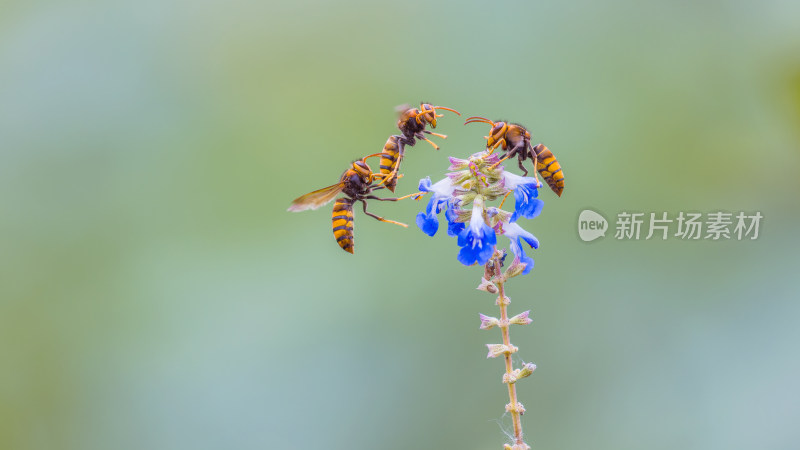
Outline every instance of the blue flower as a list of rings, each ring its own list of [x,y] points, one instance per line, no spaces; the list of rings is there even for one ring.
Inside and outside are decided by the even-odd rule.
[[[458,203],[457,199],[452,199],[448,202],[448,206],[445,212],[445,217],[448,223],[448,230],[447,232],[449,236],[456,236],[465,228],[465,224],[461,222],[456,222],[458,215],[456,208],[456,203]]]
[[[513,190],[515,201],[515,211],[511,220],[514,221],[519,217],[531,219],[539,215],[543,207],[544,202],[538,199],[538,189],[540,185],[536,179],[532,177],[524,177],[508,172],[504,172],[503,174],[506,189]]]
[[[418,187],[420,192],[431,192],[432,196],[426,208],[425,213],[419,212],[416,217],[416,224],[422,231],[430,236],[434,236],[438,230],[439,224],[438,215],[447,204],[449,199],[452,195],[455,188],[451,180],[447,177],[432,185],[429,177],[421,179]]]
[[[439,224],[438,215],[441,211],[441,204],[436,201],[435,197],[432,197],[427,206],[425,213],[419,212],[416,217],[416,224],[423,232],[430,236],[434,236],[438,230]]]
[[[511,240],[510,250],[515,254],[515,260],[526,265],[522,273],[523,275],[530,272],[534,265],[534,260],[526,255],[523,249],[521,241],[525,241],[530,246],[535,249],[538,249],[539,243],[536,237],[529,232],[525,230],[517,224],[513,222],[503,224],[503,234]]]
[[[480,197],[475,199],[473,206],[472,216],[468,227],[464,228],[458,235],[458,244],[461,248],[457,257],[458,261],[465,265],[469,266],[477,263],[481,265],[486,264],[494,252],[494,247],[497,241],[495,231],[483,221],[483,202],[479,201]]]

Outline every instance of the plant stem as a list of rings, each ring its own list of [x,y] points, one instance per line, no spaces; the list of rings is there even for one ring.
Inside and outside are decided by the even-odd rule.
[[[508,322],[507,306],[511,301],[505,296],[504,287],[504,282],[501,277],[501,268],[499,258],[494,258],[494,271],[498,280],[495,284],[498,288],[498,297],[496,302],[499,307],[501,312],[500,325],[504,345],[511,348],[509,332],[510,326]],[[523,436],[520,411],[518,411],[518,406],[516,390],[516,382],[507,382],[509,394],[511,412],[514,430],[515,444],[521,448],[526,448],[527,446],[523,440]],[[507,352],[504,356],[505,360],[506,372],[510,378],[513,371],[513,367],[511,353]]]

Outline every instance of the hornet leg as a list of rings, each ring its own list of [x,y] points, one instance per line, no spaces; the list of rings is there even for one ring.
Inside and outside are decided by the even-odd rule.
[[[506,193],[500,205],[499,204],[499,208],[503,208],[502,207],[507,198],[511,193],[511,191],[508,191],[510,192]]]
[[[541,182],[539,181],[538,174],[538,156],[531,145],[529,141],[527,147],[528,153],[534,164],[534,173],[537,184],[541,185]]]
[[[435,143],[424,137],[425,136],[421,133],[418,133],[416,137],[416,138],[427,142],[434,147],[435,150],[439,150],[439,146],[435,144]]]
[[[447,135],[445,135],[437,133],[432,132],[427,130],[423,130],[423,134],[424,133],[435,136],[445,139],[447,138]]]
[[[499,161],[491,166],[490,165],[490,169],[493,169],[501,163],[506,160],[518,154],[519,150],[519,146],[517,146],[507,152],[506,156],[504,157]]]
[[[518,165],[523,172],[523,176],[528,176],[528,170],[524,167],[523,162],[526,158],[526,154],[525,150],[526,150],[525,144],[518,144],[509,151],[507,157],[513,157],[514,155],[518,156]]]
[[[361,201],[363,206],[363,210],[365,214],[378,220],[382,222],[390,223],[398,225],[403,227],[408,228],[408,225],[398,222],[391,220],[385,219],[379,216],[373,214],[367,211],[367,202],[363,199],[358,200]],[[386,200],[395,201],[398,199],[383,199]],[[370,198],[380,199],[377,197],[371,196]]]
[[[523,172],[523,176],[527,176],[528,174],[528,170],[524,167],[523,163],[523,159],[520,157],[518,160],[518,165]]]
[[[488,169],[493,169],[495,168],[504,161],[508,159],[514,155],[511,153],[509,153],[501,159],[496,163],[489,167],[491,168]]]
[[[416,192],[411,194],[410,194],[397,198],[382,198],[370,195],[363,198],[368,199],[374,199],[380,201],[398,201],[403,200],[407,198],[413,198],[416,200],[418,200],[424,196],[425,192]]]
[[[491,147],[487,147],[488,152],[486,156],[491,155],[496,149],[502,145],[504,149],[505,147],[506,149],[506,140],[503,138],[499,140]],[[489,139],[488,135],[483,137],[488,140]]]

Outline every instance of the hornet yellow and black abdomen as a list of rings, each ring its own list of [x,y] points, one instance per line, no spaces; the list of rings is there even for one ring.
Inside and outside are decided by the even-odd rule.
[[[399,166],[401,159],[398,142],[399,136],[394,135],[389,137],[385,144],[381,155],[380,164],[380,174],[388,176],[390,173],[395,172],[391,179],[386,180],[384,184],[391,192],[395,192],[395,188],[397,183],[397,169]]]
[[[344,250],[352,254],[354,253],[353,211],[353,200],[349,198],[338,198],[334,205],[332,215],[332,224],[334,236],[339,246]]]
[[[560,165],[551,151],[547,147],[540,143],[532,148],[537,158],[537,171],[542,175],[549,186],[560,198],[564,188],[564,175]]]

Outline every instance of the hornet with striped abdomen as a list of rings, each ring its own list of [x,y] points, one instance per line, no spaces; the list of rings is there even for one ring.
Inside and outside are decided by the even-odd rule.
[[[385,145],[381,157],[380,172],[384,177],[384,183],[393,193],[397,182],[397,175],[401,161],[404,155],[405,146],[415,146],[417,139],[426,141],[438,151],[439,147],[435,143],[426,138],[423,134],[427,134],[443,138],[448,136],[426,130],[427,124],[436,129],[437,117],[443,117],[442,113],[437,115],[437,109],[450,111],[460,115],[459,111],[449,108],[421,102],[420,108],[412,108],[408,105],[403,105],[397,108],[399,115],[397,125],[402,134],[390,136]]]
[[[354,254],[353,209],[354,202],[361,201],[364,213],[380,221],[407,227],[405,224],[380,217],[367,211],[367,200],[372,199],[382,201],[397,201],[403,198],[381,198],[370,194],[375,190],[384,188],[374,182],[381,176],[374,173],[366,163],[366,159],[381,155],[373,154],[353,162],[351,167],[343,173],[338,183],[306,194],[294,200],[288,210],[294,212],[318,208],[330,202],[342,192],[346,197],[336,199],[332,215],[332,229],[338,245],[344,250]]]
[[[507,153],[501,161],[517,156],[519,166],[526,177],[529,171],[524,167],[523,162],[526,158],[532,159],[536,169],[544,178],[551,189],[560,197],[564,188],[564,175],[561,167],[553,154],[547,147],[540,143],[533,147],[530,142],[531,138],[530,132],[521,125],[499,121],[495,122],[482,117],[469,117],[465,123],[486,123],[492,126],[489,135],[484,137],[487,141],[487,147],[492,153],[499,145]]]

